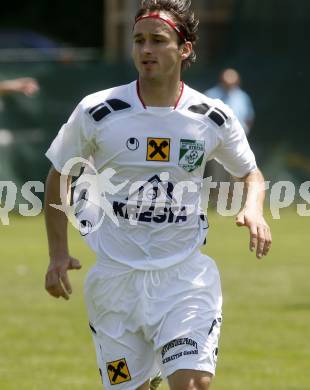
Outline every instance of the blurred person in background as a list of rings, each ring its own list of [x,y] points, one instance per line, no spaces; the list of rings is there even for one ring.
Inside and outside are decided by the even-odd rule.
[[[17,93],[21,93],[25,95],[26,96],[32,96],[38,92],[39,90],[39,86],[38,82],[34,78],[26,77],[21,77],[23,78],[19,78],[8,80],[0,81],[0,96],[2,96]]]
[[[215,99],[219,99],[231,108],[234,113],[240,122],[246,134],[248,135],[253,125],[255,116],[254,108],[250,97],[245,91],[241,89],[241,78],[238,72],[235,69],[229,68],[223,71],[220,75],[218,85],[215,86],[205,91],[204,94],[209,97]]]
[[[71,175],[79,174],[82,164],[93,158],[96,175],[100,172],[102,184],[93,190],[113,209],[104,208],[103,219],[92,209],[90,190],[79,198],[87,203],[77,211],[81,233],[89,245],[96,253],[97,261],[88,274],[85,284],[85,298],[100,371],[105,389],[140,390],[155,389],[154,381],[149,380],[160,371],[168,381],[170,390],[208,390],[216,368],[220,330],[222,321],[222,298],[219,272],[214,261],[200,251],[208,232],[208,223],[200,204],[204,167],[208,159],[217,158],[232,175],[240,178],[246,189],[246,201],[236,220],[237,225],[248,227],[250,234],[250,250],[260,259],[268,253],[271,243],[271,232],[263,216],[264,178],[257,166],[243,129],[233,113],[224,103],[207,97],[184,84],[181,78],[182,71],[195,62],[198,21],[191,9],[190,0],[144,0],[141,4],[134,21],[132,38],[133,46],[132,55],[139,77],[130,83],[92,94],[82,100],[59,132],[46,154],[52,164],[46,183],[45,214],[50,258],[45,281],[46,290],[54,297],[68,299],[72,291],[67,271],[81,268],[80,261],[70,256],[67,235],[67,216],[61,207],[57,209],[51,205],[61,205],[71,181]],[[77,157],[79,162],[69,172],[63,169]],[[65,192],[61,193],[60,178],[65,180]],[[181,191],[180,205],[177,198]]]
[[[241,89],[241,78],[239,73],[234,68],[227,68],[220,73],[219,80],[217,85],[205,91],[204,94],[210,98],[214,99],[218,99],[230,107],[240,122],[247,136],[248,137],[254,122],[255,114],[251,98],[245,91]],[[207,164],[204,176],[206,177],[211,176],[214,182],[230,182],[231,180],[230,176],[226,170],[216,160],[212,160]],[[217,201],[218,189],[216,189],[211,191],[211,199],[213,203]]]
[[[13,79],[0,81],[0,113],[2,118],[5,109],[4,100],[2,97],[19,94],[22,94],[28,97],[35,95],[39,90],[39,86],[38,82],[33,78],[25,77]],[[0,146],[5,147],[12,143],[14,139],[13,135],[11,131],[7,129],[0,129]],[[6,170],[3,168],[4,164],[0,164],[0,177],[7,174],[3,172]],[[5,156],[3,148],[1,151],[1,157]],[[11,154],[9,151],[7,153]]]

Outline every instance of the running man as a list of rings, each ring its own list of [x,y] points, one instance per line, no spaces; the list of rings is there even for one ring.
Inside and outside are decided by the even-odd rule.
[[[105,389],[145,390],[150,388],[150,379],[160,371],[172,390],[207,390],[215,373],[222,316],[222,298],[219,274],[214,261],[200,252],[208,229],[207,219],[199,208],[205,161],[215,158],[222,163],[227,171],[244,182],[247,189],[245,205],[237,217],[237,225],[249,227],[251,248],[259,259],[267,254],[271,244],[270,230],[263,217],[264,192],[260,188],[264,182],[242,128],[232,111],[220,101],[211,99],[185,85],[181,80],[181,72],[194,62],[198,22],[190,8],[191,2],[186,0],[143,0],[133,26],[133,59],[138,72],[138,79],[129,84],[98,92],[84,98],[64,125],[46,153],[53,165],[47,179],[45,214],[49,246],[50,262],[46,276],[46,289],[54,297],[68,299],[72,291],[67,270],[81,268],[80,262],[70,256],[68,248],[66,215],[49,205],[61,203],[60,180],[62,169],[73,158],[90,159],[100,174],[107,169],[114,169],[114,175],[108,176],[113,188],[125,183],[118,192],[104,193],[105,201],[109,201],[118,220],[117,224],[107,214],[98,228],[91,230],[98,220],[97,213],[78,211],[82,227],[81,233],[96,253],[96,265],[90,270],[85,283],[85,295],[99,368]],[[80,168],[79,164],[72,170],[71,175],[78,175]],[[80,200],[90,198],[84,193]]]

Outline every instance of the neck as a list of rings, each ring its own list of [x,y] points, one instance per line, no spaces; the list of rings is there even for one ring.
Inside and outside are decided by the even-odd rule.
[[[164,107],[175,107],[179,99],[182,92],[182,88],[183,84],[180,80],[165,80],[164,82],[156,80],[150,80],[139,77],[139,86],[140,98],[145,106]]]

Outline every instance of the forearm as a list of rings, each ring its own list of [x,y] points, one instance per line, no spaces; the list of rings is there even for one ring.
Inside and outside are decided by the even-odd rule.
[[[263,207],[265,196],[265,185],[264,178],[260,170],[258,169],[249,174],[244,178],[242,179],[245,185],[246,196],[244,208],[251,209],[255,209],[263,214]]]
[[[14,93],[22,93],[27,96],[29,96],[33,95],[37,92],[39,91],[39,85],[35,79],[28,77],[22,77],[24,78],[20,78],[9,80],[1,81],[0,84],[0,95],[2,95]]]
[[[71,177],[67,177],[67,182],[64,191],[64,195],[60,192],[62,188],[60,184],[61,175],[56,170],[52,168],[49,173],[46,183],[45,210],[45,217],[49,248],[50,261],[45,278],[45,288],[51,295],[57,298],[62,297],[67,300],[72,292],[72,288],[67,273],[68,270],[79,269],[81,268],[80,262],[69,255],[67,233],[67,215],[61,210],[59,210],[51,206],[51,204],[62,205],[67,200],[68,188],[71,182]]]
[[[250,250],[253,251],[256,247],[256,255],[258,260],[267,255],[271,245],[272,239],[270,229],[263,216],[263,206],[265,195],[265,185],[264,178],[261,172],[257,169],[246,176],[246,177],[242,179],[245,184],[246,194],[246,198],[244,207],[237,216],[236,221],[237,226],[248,226],[250,233]]]
[[[64,212],[51,206],[51,204],[61,205],[62,203],[60,192],[60,174],[56,170],[52,168],[49,173],[46,181],[45,210],[45,218],[48,241],[50,258],[53,259],[69,256],[67,232],[67,217]]]
[[[12,92],[12,85],[10,81],[4,81],[0,82],[0,95],[4,95],[8,93]]]

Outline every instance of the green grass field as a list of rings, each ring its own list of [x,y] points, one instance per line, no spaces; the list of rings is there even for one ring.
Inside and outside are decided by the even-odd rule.
[[[208,254],[215,258],[221,271],[224,297],[224,318],[217,375],[212,390],[310,390],[310,260],[308,244],[310,240],[310,218],[300,218],[292,208],[282,212],[281,220],[270,220],[274,241],[273,248],[268,258],[258,261],[248,250],[248,232],[235,226],[233,219],[211,213]],[[75,231],[71,235],[71,253],[83,261],[83,270],[71,274],[74,292],[70,302],[53,299],[44,292],[44,275],[47,263],[47,250],[43,218],[30,218],[12,217],[10,226],[0,226],[1,261],[0,306],[1,319],[0,338],[0,390],[59,390],[70,389],[96,390],[101,388],[83,297],[83,279],[95,258]]]

